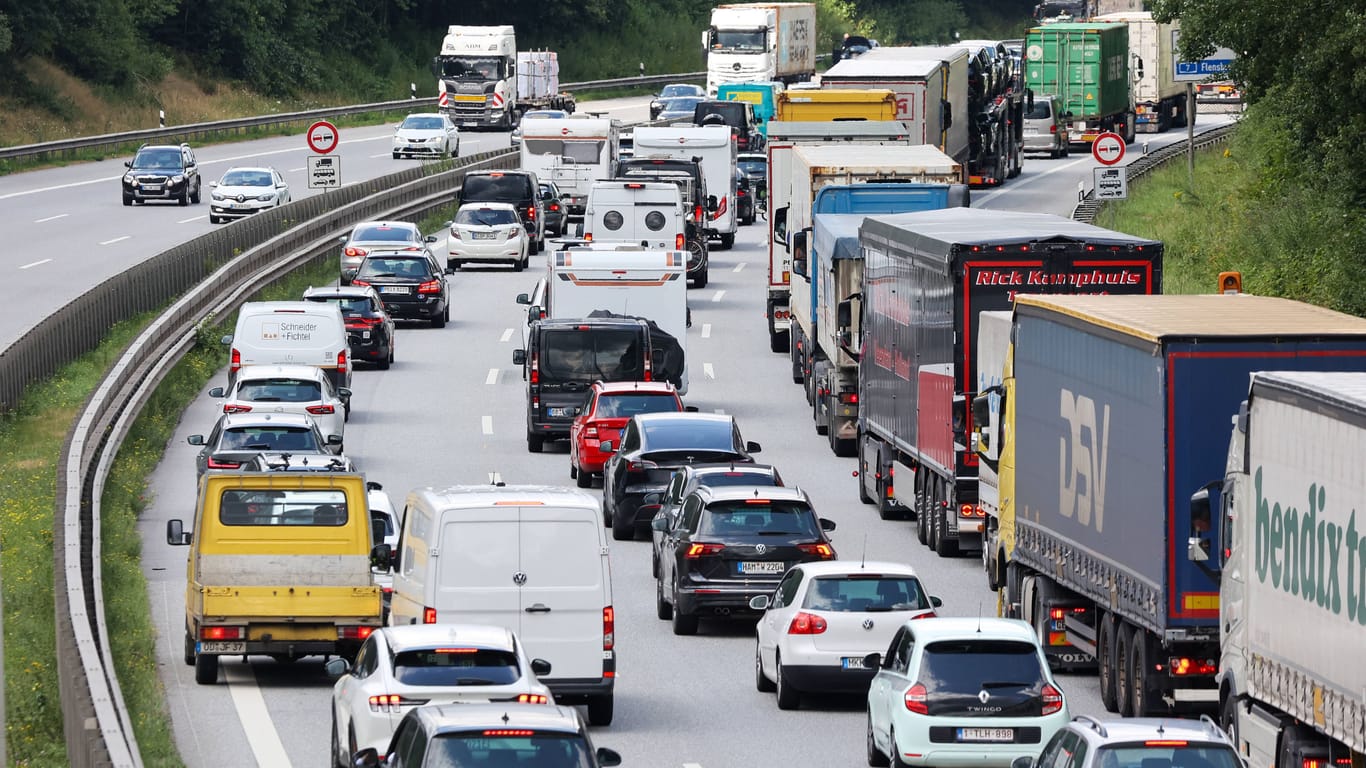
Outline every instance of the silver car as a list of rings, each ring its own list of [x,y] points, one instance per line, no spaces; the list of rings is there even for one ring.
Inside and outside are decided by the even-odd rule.
[[[235,167],[228,170],[219,181],[211,182],[211,205],[209,219],[211,223],[217,223],[245,216],[291,202],[291,196],[288,184],[278,170],[270,167]]]
[[[342,246],[340,260],[341,284],[349,286],[364,259],[370,252],[389,251],[405,251],[422,252],[431,257],[432,253],[428,245],[439,240],[436,236],[423,236],[416,224],[400,221],[376,221],[357,224],[349,235],[338,238]]]
[[[392,143],[392,159],[417,156],[444,157],[453,157],[459,154],[459,138],[457,126],[445,114],[410,114],[396,128]]]
[[[1069,146],[1068,119],[1072,113],[1062,112],[1058,97],[1053,95],[1035,95],[1032,101],[1032,106],[1027,107],[1024,117],[1024,132],[1022,149],[1026,152],[1047,152],[1051,157],[1059,158],[1068,156]]]

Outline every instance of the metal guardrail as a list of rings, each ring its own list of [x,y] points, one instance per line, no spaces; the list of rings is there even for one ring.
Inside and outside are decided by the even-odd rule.
[[[1131,183],[1165,163],[1185,155],[1187,150],[1187,142],[1181,141],[1163,147],[1143,156],[1126,166],[1127,180]],[[1090,190],[1078,203],[1070,217],[1077,221],[1092,224],[1104,202],[1096,199],[1094,190]],[[1194,137],[1194,148],[1198,150],[1228,140],[1238,123],[1231,123],[1205,132]]]
[[[0,148],[0,160],[47,156],[92,149],[117,148],[159,140],[196,138],[211,134],[297,123],[350,115],[404,111],[417,107],[436,107],[436,96],[293,112],[125,132]],[[705,78],[706,72],[684,73],[629,77],[561,84],[563,89],[579,92],[661,84]]]

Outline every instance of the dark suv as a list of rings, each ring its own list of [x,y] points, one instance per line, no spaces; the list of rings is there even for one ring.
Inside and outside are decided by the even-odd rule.
[[[664,522],[657,525],[652,521],[652,576],[658,577],[659,561],[665,536],[676,526],[684,499],[699,487],[754,486],[783,487],[783,482],[776,468],[768,464],[746,463],[690,464],[675,472],[662,496],[654,494],[645,499],[638,513],[643,516],[654,510],[654,519],[663,518]]]
[[[541,252],[545,242],[545,213],[540,192],[540,184],[535,173],[521,170],[472,171],[465,176],[457,198],[457,209],[469,202],[493,202],[510,203],[516,207],[530,237],[530,254]]]
[[[137,152],[133,160],[124,162],[128,170],[122,178],[122,203],[127,206],[152,200],[177,201],[182,207],[191,203],[199,204],[201,199],[201,180],[197,163],[192,150],[187,143],[177,145],[143,145]]]
[[[353,286],[371,286],[379,294],[389,315],[396,320],[426,320],[435,328],[443,328],[450,321],[450,293],[445,277],[451,270],[442,267],[431,255],[407,251],[373,252],[365,257],[352,283]]]
[[[376,364],[380,369],[388,369],[394,360],[394,345],[395,325],[377,292],[372,286],[337,286],[311,287],[303,294],[303,300],[337,304],[341,310],[347,331],[351,357],[358,361],[362,360]]]

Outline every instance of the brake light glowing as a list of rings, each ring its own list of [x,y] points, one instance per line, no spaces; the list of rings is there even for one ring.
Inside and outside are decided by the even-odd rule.
[[[475,648],[438,648],[433,651],[439,654],[469,654],[478,653],[479,649]]]
[[[230,355],[230,372],[236,373],[241,367],[241,355],[240,351],[232,347]]]
[[[441,284],[439,280],[432,280],[421,283],[418,287],[417,292],[420,294],[433,294],[440,293],[441,289]]]
[[[602,613],[603,625],[603,650],[608,651],[614,649],[614,610],[612,606],[605,606]]]
[[[346,349],[338,352],[336,359],[338,373],[345,375],[348,369],[348,359]]]
[[[959,508],[959,517],[985,517],[985,510],[980,506],[972,504],[961,504]]]
[[[927,696],[927,691],[924,685],[916,683],[907,690],[904,695],[904,706],[908,711],[919,714],[928,715]]]
[[[1144,742],[1145,747],[1186,747],[1189,743],[1184,740],[1149,740]]]
[[[482,732],[485,737],[524,737],[531,736],[535,734],[534,730],[524,729],[487,729]]]
[[[374,631],[374,627],[368,626],[338,626],[337,631],[338,639],[357,640],[363,640],[369,637]]]
[[[251,412],[252,407],[250,406],[239,404],[226,404],[222,407],[225,414],[242,413],[246,413]]]
[[[353,278],[352,285],[366,287],[370,286],[370,282],[361,279]]]
[[[540,694],[519,694],[517,699],[518,703],[537,704],[548,704],[548,697]]]
[[[353,258],[361,258],[367,255],[367,249],[349,246],[344,249],[344,255]]]
[[[626,183],[625,186],[626,189],[643,189],[644,185],[641,183]]]
[[[841,392],[839,395],[839,402],[848,405],[857,404],[859,401],[859,397],[857,392]]]
[[[549,210],[553,211],[557,211],[560,210],[560,205],[557,203],[552,203],[550,206]]]
[[[1203,659],[1180,657],[1171,657],[1169,661],[1169,670],[1171,675],[1180,677],[1189,676],[1206,676],[1215,674],[1218,668],[1214,659]]]
[[[703,209],[701,205],[696,205],[694,212],[694,219],[697,223],[703,221]]]
[[[435,608],[429,607],[424,607],[423,616],[423,624],[435,624],[437,621],[437,612]]]
[[[685,236],[681,233],[675,235],[675,250],[684,250],[686,247],[686,243]]]
[[[310,414],[319,415],[335,414],[335,408],[331,405],[325,404],[323,405],[317,405],[307,406],[305,410]]]
[[[717,554],[724,549],[724,545],[717,543],[695,543],[690,545],[689,549],[685,555],[687,559],[697,559],[704,556]]]
[[[209,469],[237,469],[241,467],[241,462],[235,462],[219,460],[212,456],[208,456],[206,467]]]
[[[1063,696],[1060,690],[1059,690],[1051,684],[1045,684],[1042,690],[1042,697],[1043,703],[1042,714],[1047,715],[1055,713],[1061,710],[1063,706]]]
[[[211,627],[201,627],[200,632],[200,640],[246,640],[246,634],[245,627],[237,626],[213,626]]]
[[[591,232],[586,232],[583,237],[586,242],[590,242],[594,239]]]
[[[818,556],[822,559],[834,559],[835,555],[834,551],[828,544],[822,543],[814,543],[812,544],[800,544],[796,546],[801,552]]]

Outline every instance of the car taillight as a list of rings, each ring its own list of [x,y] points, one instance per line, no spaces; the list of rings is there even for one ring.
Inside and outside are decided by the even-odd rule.
[[[686,246],[686,240],[684,234],[679,233],[675,237],[675,249],[680,251],[685,250]]]
[[[528,219],[534,221],[535,217],[535,206],[527,207],[526,214]]]
[[[368,697],[369,705],[371,712],[401,714],[403,706],[420,706],[430,701],[425,699],[407,699],[397,694],[381,694]]]
[[[1061,710],[1063,706],[1063,696],[1060,690],[1050,684],[1045,684],[1042,690],[1042,697],[1043,703],[1042,714],[1047,715],[1055,713]]]
[[[236,469],[240,468],[241,464],[240,462],[234,462],[218,460],[211,456],[208,457],[206,465],[208,469]]]
[[[904,695],[904,705],[907,710],[914,713],[928,715],[927,696],[927,690],[923,684],[916,683],[907,690]]]
[[[367,281],[355,278],[352,278],[352,285],[365,287],[371,284]]]
[[[429,607],[424,607],[423,616],[423,624],[435,624],[437,621],[437,612],[435,608]]]
[[[841,392],[838,397],[840,404],[851,405],[859,403],[859,397],[857,392]]]
[[[590,422],[585,429],[585,437],[589,438],[598,439],[600,438],[599,429],[599,424],[595,422]],[[602,428],[606,428],[604,424]]]
[[[800,612],[793,617],[786,632],[791,635],[812,635],[825,633],[828,623],[820,616],[804,612]]]
[[[549,210],[553,211],[557,211],[561,209],[558,203],[552,203],[550,206]]]
[[[823,543],[809,543],[807,544],[800,544],[796,547],[802,552],[808,554],[816,555],[823,559],[834,559],[835,554],[830,545]]]
[[[517,698],[517,703],[534,704],[545,704],[549,703],[548,697],[540,694],[519,694]]]
[[[642,460],[636,461],[633,460],[628,463],[627,471],[645,471],[653,468],[657,468],[657,464],[655,462]]]
[[[225,404],[223,407],[224,414],[243,413],[251,412],[252,407],[250,406],[239,404]]]
[[[230,371],[234,373],[241,369],[241,352],[235,348],[232,348],[230,354]]]
[[[385,316],[376,316],[372,317],[364,316],[353,318],[353,322],[361,325],[372,326],[376,326],[381,324],[385,321]]]
[[[608,651],[614,649],[614,610],[612,606],[605,606],[602,613],[603,629],[603,650]]]
[[[517,228],[513,228],[507,232],[506,239],[509,240],[516,238],[519,234],[521,230]]]
[[[532,385],[538,385],[539,381],[539,353],[533,352],[531,356],[530,362],[529,383]]]
[[[340,374],[346,374],[348,369],[348,358],[346,349],[338,352],[336,359],[337,369]]]
[[[327,415],[335,413],[335,407],[329,404],[325,404],[321,405],[314,405],[308,406],[304,409],[310,414],[319,415]]]
[[[1057,125],[1052,123],[1049,127],[1049,132],[1054,135],[1057,131]]]
[[[737,197],[742,197],[746,196],[746,192],[742,189],[737,189]]]
[[[450,231],[450,238],[453,240],[461,241],[463,240],[458,229],[453,226]]]
[[[912,620],[916,619],[920,619],[937,618],[937,614],[933,610],[911,616]]]
[[[337,626],[337,635],[339,640],[363,640],[368,638],[373,632],[375,628],[370,626]]]
[[[591,232],[586,232],[583,237],[586,242],[590,242],[593,240],[593,236]]]
[[[699,223],[703,221],[703,209],[701,205],[696,205],[694,212],[694,217],[695,221]]]
[[[688,559],[697,559],[704,556],[717,554],[724,549],[724,545],[717,543],[695,543],[691,544],[685,556]]]
[[[441,290],[441,285],[439,280],[434,280],[430,281],[424,282],[418,286],[417,292],[420,294],[430,294],[439,293]]]
[[[209,626],[200,628],[200,639],[217,641],[220,640],[246,640],[246,628],[241,626]]]
[[[362,248],[348,246],[344,250],[344,255],[348,257],[358,258],[362,258],[367,255],[367,250]]]

